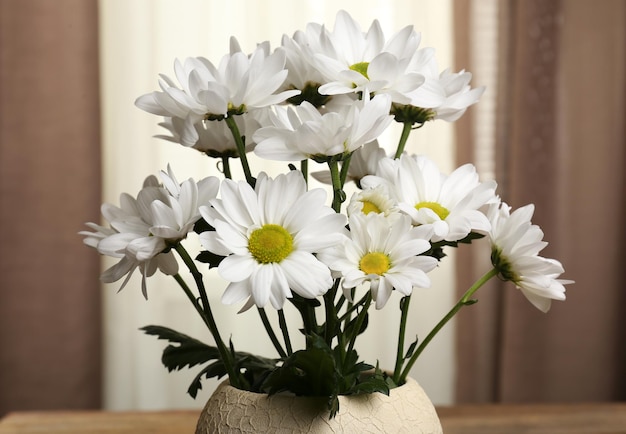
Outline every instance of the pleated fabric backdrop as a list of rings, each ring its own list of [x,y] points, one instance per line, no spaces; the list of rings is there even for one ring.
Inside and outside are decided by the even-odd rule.
[[[0,398],[0,416],[13,410],[76,408],[98,408],[101,404],[101,321],[99,273],[99,258],[86,252],[77,233],[86,221],[98,221],[100,194],[100,121],[97,0],[3,0],[0,4]]]
[[[457,123],[458,159],[471,161],[485,141],[493,141],[495,170],[503,199],[515,207],[536,203],[534,222],[541,226],[550,245],[545,250],[545,256],[559,259],[566,268],[563,277],[577,281],[567,287],[567,301],[555,302],[547,315],[532,308],[511,285],[494,282],[481,290],[480,302],[460,315],[457,329],[458,367],[457,398],[459,402],[539,402],[606,401],[626,399],[626,316],[622,313],[626,302],[623,280],[623,247],[626,242],[626,49],[626,3],[620,0],[596,2],[583,0],[514,0],[497,2],[499,9],[497,20],[499,48],[494,62],[498,82],[493,136],[481,136],[479,117],[470,115]],[[484,31],[480,19],[469,21],[470,11],[480,10],[483,0],[456,1],[455,22],[458,60],[472,68],[472,42]],[[464,255],[459,258],[459,289],[485,271],[484,265]]]

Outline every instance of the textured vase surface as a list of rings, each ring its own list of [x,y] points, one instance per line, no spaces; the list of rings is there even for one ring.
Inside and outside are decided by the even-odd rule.
[[[400,387],[392,389],[389,396],[379,393],[345,396],[340,396],[340,409],[335,418],[330,420],[325,398],[278,395],[271,396],[244,391],[234,388],[226,382],[221,383],[207,402],[198,421],[196,434],[277,433],[391,433],[429,434],[443,432],[435,409],[427,395],[415,380],[408,378],[407,383]]]

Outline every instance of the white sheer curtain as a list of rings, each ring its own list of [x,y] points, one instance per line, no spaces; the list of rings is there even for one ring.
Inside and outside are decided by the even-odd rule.
[[[146,175],[158,172],[171,163],[180,180],[219,174],[214,161],[202,157],[194,151],[151,137],[162,132],[157,125],[158,119],[133,107],[136,96],[156,90],[158,73],[173,75],[173,59],[202,55],[216,62],[228,51],[230,35],[236,36],[245,51],[251,51],[257,42],[268,40],[276,47],[283,33],[291,34],[311,20],[333,26],[336,11],[345,9],[366,28],[377,18],[388,36],[409,23],[422,33],[422,46],[435,46],[440,67],[452,65],[451,0],[398,0],[308,1],[274,0],[225,2],[214,0],[107,0],[100,3],[104,187],[104,201],[117,203],[121,192],[136,193]],[[143,300],[138,280],[132,280],[120,294],[113,284],[103,288],[104,306],[105,408],[118,410],[131,409],[188,408],[201,406],[217,383],[207,381],[195,402],[185,392],[195,374],[192,370],[168,373],[159,361],[165,343],[140,332],[138,328],[151,323],[168,326],[203,340],[211,340],[204,326],[195,318],[187,300],[171,278],[156,276],[148,281],[149,301]],[[448,403],[452,401],[455,370],[453,340],[453,325],[449,325],[424,354],[412,374],[425,388],[435,403]],[[238,307],[220,306],[219,299],[224,285],[215,274],[204,271],[223,336],[231,336],[238,349],[272,356],[273,351],[254,310],[237,316]],[[433,274],[434,286],[420,292],[413,297],[409,332],[423,337],[454,302],[453,257]],[[373,361],[380,355],[380,366],[390,367],[393,363],[399,313],[396,300],[372,317],[366,339],[358,350],[366,360]],[[429,153],[447,172],[453,169],[454,140],[451,125],[437,121],[414,133],[407,149],[413,153]],[[252,159],[253,170],[282,171],[285,165]],[[391,145],[400,136],[397,130],[383,138]]]

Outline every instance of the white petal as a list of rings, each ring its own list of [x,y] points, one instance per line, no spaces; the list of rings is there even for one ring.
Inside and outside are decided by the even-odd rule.
[[[221,277],[231,282],[239,282],[249,278],[260,265],[250,256],[230,255],[223,259],[218,267],[218,271]]]

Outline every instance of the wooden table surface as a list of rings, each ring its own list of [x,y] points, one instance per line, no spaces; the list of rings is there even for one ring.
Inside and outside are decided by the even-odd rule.
[[[443,407],[437,408],[445,434],[604,434],[626,434],[626,403],[608,403],[603,404],[533,405],[482,405]],[[193,433],[199,411],[184,411],[138,412],[61,411],[43,412],[18,412],[9,414],[0,421],[0,434],[7,434],[114,434],[170,434]]]

